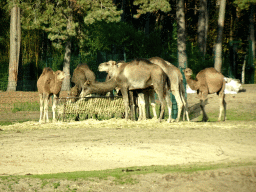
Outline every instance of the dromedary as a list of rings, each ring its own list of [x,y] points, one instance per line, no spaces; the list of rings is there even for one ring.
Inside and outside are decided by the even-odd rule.
[[[146,120],[147,116],[148,118],[150,117],[149,104],[149,97],[151,100],[151,104],[153,109],[154,117],[157,118],[155,107],[155,105],[154,90],[152,86],[145,89],[135,89],[137,90],[131,89],[129,91],[129,104],[130,106],[132,119],[136,119],[134,118],[134,114],[136,118],[137,116],[137,110],[135,109],[139,108],[139,116],[138,120]],[[120,61],[116,62],[111,60],[107,62],[107,63],[111,65],[116,65],[118,68],[125,63],[124,61]],[[108,79],[112,78],[111,77],[111,74],[109,74],[109,70],[110,69],[106,68],[105,69],[108,74]],[[120,95],[120,89],[119,87],[115,87],[118,92]],[[147,106],[146,109],[145,111],[145,106]]]
[[[71,95],[73,97],[78,97],[80,94],[82,90],[82,88],[86,80],[88,80],[92,82],[95,82],[96,78],[94,72],[90,70],[90,69],[87,64],[79,64],[75,69],[72,77],[71,82],[75,84],[75,86],[71,88],[70,96]],[[77,100],[76,98],[75,101]]]
[[[183,83],[183,78],[181,73],[179,69],[167,61],[159,57],[153,57],[149,59],[152,63],[156,64],[162,68],[169,78],[170,89],[168,91],[171,91],[172,93],[175,97],[178,107],[178,112],[176,120],[176,122],[178,122],[180,118],[183,107],[184,107],[187,119],[189,121],[188,109],[186,100],[185,99],[185,89]],[[170,94],[169,92],[167,93],[168,97],[169,98],[166,98],[167,103],[169,103],[168,105],[169,115],[168,122],[172,122],[175,120],[172,120],[171,116],[172,108],[172,104],[170,98]]]
[[[196,75],[196,79],[194,80],[190,77],[193,73],[191,69],[187,68],[184,71],[186,80],[188,84],[192,90],[196,90],[199,96],[200,100],[200,106],[203,113],[203,117],[202,121],[206,121],[209,119],[208,118],[205,111],[205,101],[207,97],[208,94],[218,93],[216,94],[219,95],[220,103],[220,111],[218,119],[220,122],[222,114],[222,113],[224,109],[224,120],[225,122],[226,114],[226,106],[224,90],[225,88],[225,83],[224,76],[213,68],[207,68],[203,70],[202,70]]]
[[[65,78],[65,74],[64,72],[59,70],[55,72],[50,68],[49,67],[45,68],[44,68],[42,73],[39,78],[37,82],[37,86],[39,94],[40,100],[40,117],[39,122],[49,122],[48,113],[48,109],[49,99],[52,94],[53,96],[53,102],[52,106],[53,116],[53,121],[57,120],[56,119],[55,116],[55,112],[57,99],[61,90],[63,79]]]
[[[119,87],[121,90],[124,102],[125,110],[125,119],[128,120],[129,102],[129,93],[128,95],[129,90],[145,89],[153,85],[154,89],[158,95],[161,106],[161,111],[159,121],[162,119],[165,107],[165,103],[164,99],[165,95],[166,76],[162,69],[158,66],[152,63],[145,59],[137,59],[128,63],[124,63],[119,66],[114,62],[113,63],[107,62],[103,63],[99,65],[99,71],[106,71],[112,77],[110,81],[105,82],[101,84],[105,84],[104,88],[111,83],[113,86]],[[99,91],[104,87],[99,83],[95,83],[94,87],[99,89],[96,91]],[[88,92],[85,85],[84,93]]]

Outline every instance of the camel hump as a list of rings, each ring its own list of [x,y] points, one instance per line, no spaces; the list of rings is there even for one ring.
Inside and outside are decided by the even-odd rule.
[[[53,73],[53,70],[49,67],[47,67],[43,69],[42,75],[44,75],[50,72]]]
[[[141,58],[137,58],[131,62],[134,64],[138,64],[137,65],[141,64],[141,62],[148,64],[154,64],[152,62],[147,59]]]
[[[205,79],[205,83],[206,83],[208,87],[209,93],[216,93],[220,92],[223,88],[224,76],[219,72],[216,69],[212,68],[206,68],[198,73],[197,78],[198,79]]]

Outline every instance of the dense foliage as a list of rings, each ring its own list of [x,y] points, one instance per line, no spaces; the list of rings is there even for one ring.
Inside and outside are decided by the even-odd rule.
[[[26,86],[26,82],[36,81],[41,72],[43,67],[50,66],[55,70],[62,69],[66,42],[71,39],[71,74],[76,66],[80,63],[87,63],[100,79],[105,77],[96,71],[99,63],[110,59],[117,60],[130,60],[139,57],[147,58],[154,56],[159,56],[177,65],[177,33],[176,10],[176,1],[172,0],[152,0],[148,1],[144,0],[100,0],[102,1],[66,0],[57,1],[49,0],[25,0],[15,2],[21,9],[22,36],[21,47],[21,55],[18,79],[23,90]],[[242,67],[245,59],[247,60],[246,65],[246,82],[251,84],[254,70],[253,61],[248,59],[250,54],[249,29],[250,6],[255,4],[256,0],[233,0],[227,2],[226,9],[225,22],[223,38],[223,59],[222,72],[227,76],[231,76],[240,79]],[[185,0],[186,38],[188,62],[187,64],[196,73],[204,68],[213,66],[214,62],[214,45],[216,40],[217,32],[218,8],[217,10],[218,0],[208,0],[208,5],[207,7],[209,15],[206,52],[204,60],[197,44],[198,32],[199,0],[195,0],[191,1]],[[5,0],[0,1],[0,22],[2,27],[0,33],[0,90],[5,90],[8,78],[10,23],[10,10],[15,1]]]

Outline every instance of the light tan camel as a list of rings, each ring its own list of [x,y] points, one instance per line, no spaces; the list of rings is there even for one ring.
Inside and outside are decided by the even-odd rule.
[[[183,78],[181,73],[179,69],[167,61],[159,57],[153,57],[149,59],[152,63],[156,64],[162,68],[169,78],[169,84],[170,86],[167,93],[168,97],[169,98],[166,98],[169,114],[168,122],[172,122],[174,121],[171,116],[172,108],[172,103],[170,97],[170,90],[172,93],[175,97],[178,107],[178,112],[176,122],[178,122],[180,118],[183,107],[184,107],[185,110],[184,111],[186,115],[188,121],[189,121],[188,108],[187,103],[185,97],[185,89],[183,83]]]
[[[65,78],[65,74],[64,72],[59,70],[55,72],[52,69],[48,67],[44,68],[42,73],[39,78],[37,82],[37,86],[39,94],[40,100],[40,115],[39,122],[49,122],[48,113],[48,107],[50,96],[53,95],[53,103],[52,107],[53,115],[53,121],[55,121],[56,120],[55,115],[56,105],[57,99],[61,90],[63,79]]]
[[[144,89],[149,87],[153,85],[154,89],[158,95],[161,105],[161,109],[159,121],[162,119],[165,107],[165,103],[164,99],[165,95],[166,76],[162,69],[158,66],[152,63],[145,59],[137,59],[131,62],[125,63],[119,66],[114,62],[106,62],[99,65],[99,71],[106,71],[112,77],[112,81],[116,81],[116,87],[119,87],[121,90],[124,102],[125,110],[125,119],[128,120],[129,104],[129,93],[128,95],[129,90],[133,90]]]
[[[200,106],[203,113],[203,117],[202,121],[206,121],[209,119],[208,118],[205,111],[205,101],[207,97],[208,94],[218,93],[216,94],[219,95],[220,103],[220,111],[218,119],[218,121],[221,121],[221,116],[224,109],[224,120],[225,122],[226,114],[226,106],[224,90],[225,88],[225,83],[224,76],[213,68],[207,68],[203,70],[202,70],[196,75],[196,79],[194,80],[190,77],[193,73],[191,69],[187,68],[184,71],[186,80],[188,84],[192,90],[196,90],[199,96],[200,100]]]

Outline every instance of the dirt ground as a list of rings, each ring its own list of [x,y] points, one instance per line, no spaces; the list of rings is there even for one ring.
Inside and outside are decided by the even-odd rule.
[[[100,170],[138,166],[167,165],[179,165],[224,164],[228,165],[250,163],[250,166],[229,168],[207,171],[202,171],[191,174],[180,173],[136,175],[132,177],[138,182],[131,184],[115,184],[112,177],[106,180],[78,180],[74,181],[66,180],[51,180],[42,187],[42,180],[25,178],[17,182],[0,180],[0,191],[71,191],[75,189],[79,191],[178,191],[256,191],[256,130],[255,121],[243,121],[209,122],[205,123],[197,122],[198,117],[189,122],[173,123],[169,124],[165,122],[159,123],[155,120],[135,122],[116,119],[99,121],[95,120],[87,120],[80,122],[63,122],[44,124],[33,121],[0,127],[0,176],[53,173],[96,170]],[[226,95],[228,110],[238,111],[241,115],[246,112],[255,116],[256,99],[255,101],[256,85],[246,85],[244,91],[234,95]],[[218,103],[217,96],[213,95],[208,98],[207,112],[218,111]],[[198,101],[195,94],[188,94],[190,111],[198,111]],[[57,188],[52,183],[60,182]]]

